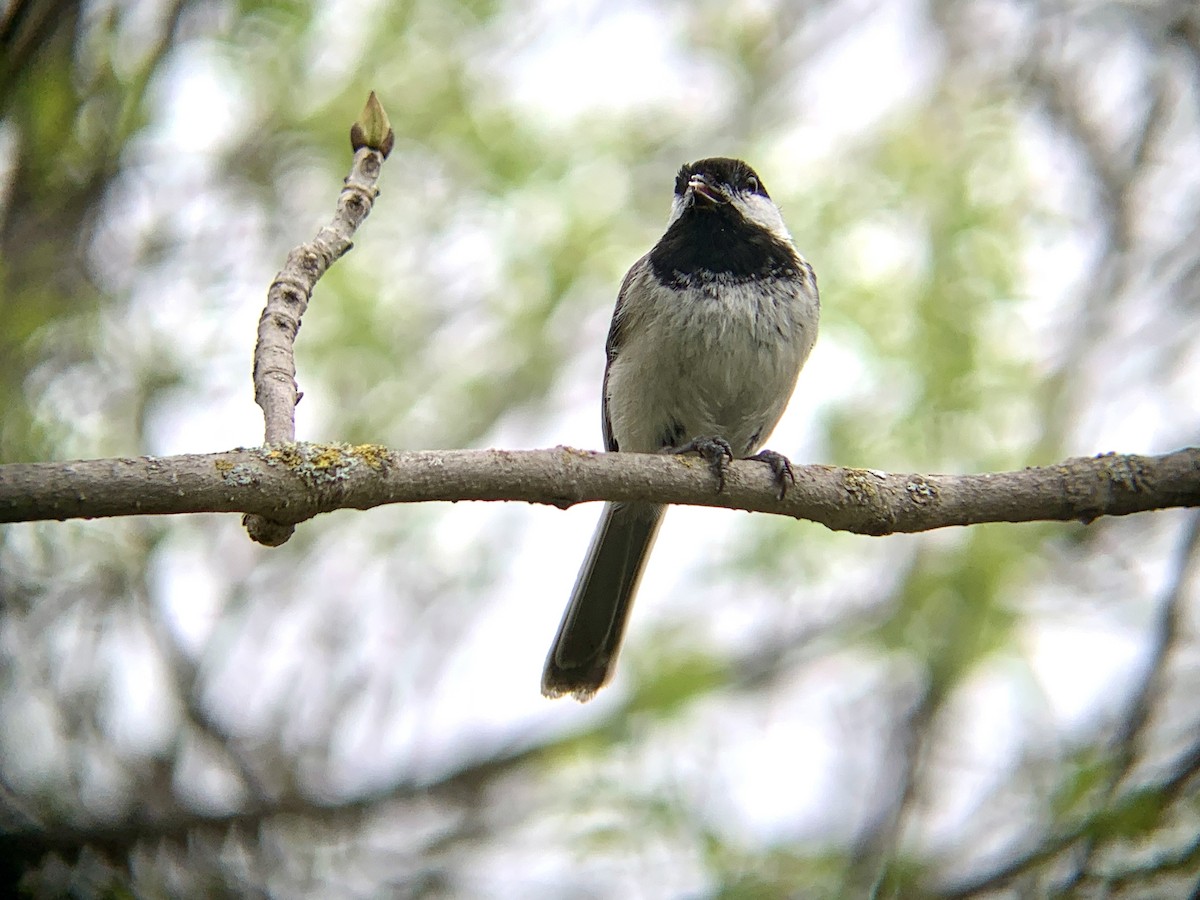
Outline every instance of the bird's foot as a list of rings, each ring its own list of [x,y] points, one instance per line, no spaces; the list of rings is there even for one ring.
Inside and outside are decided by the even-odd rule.
[[[729,463],[733,461],[734,455],[732,449],[726,440],[718,436],[709,436],[692,439],[682,446],[667,449],[672,454],[680,454],[694,452],[706,461],[718,480],[718,493],[723,492],[726,481],[726,473]]]
[[[778,500],[784,500],[788,487],[795,484],[795,478],[793,469],[789,459],[783,455],[771,450],[763,450],[747,459],[762,462],[771,468],[774,483],[778,489]]]

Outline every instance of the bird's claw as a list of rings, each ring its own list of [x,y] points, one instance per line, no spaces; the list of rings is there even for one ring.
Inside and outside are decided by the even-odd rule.
[[[784,500],[788,487],[795,484],[795,475],[790,461],[786,456],[770,450],[763,450],[748,459],[762,462],[770,467],[772,471],[773,480],[778,489],[778,500]]]
[[[718,480],[718,487],[717,492],[721,493],[725,488],[728,465],[733,461],[734,455],[731,447],[726,440],[718,436],[696,437],[680,447],[670,448],[669,452],[673,454],[680,454],[694,452],[706,461]]]

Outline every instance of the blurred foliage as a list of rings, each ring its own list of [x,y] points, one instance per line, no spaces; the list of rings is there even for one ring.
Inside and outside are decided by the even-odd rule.
[[[858,404],[833,411],[827,428],[833,458],[921,470],[996,469],[1019,464],[1024,442],[1008,450],[1003,442],[1026,437],[1012,428],[1013,421],[1032,416],[1035,382],[1030,359],[1022,347],[994,333],[994,324],[1016,300],[1024,228],[1022,211],[1037,208],[1016,150],[1014,116],[1002,105],[946,91],[933,93],[929,105],[880,134],[844,169],[837,194],[826,199],[814,232],[839,295],[828,311],[834,327],[848,318],[858,356],[870,367],[863,375],[875,389]]]
[[[675,167],[705,154],[745,155],[763,172],[823,290],[822,337],[796,395],[806,434],[798,458],[915,472],[1009,469],[1102,450],[1161,450],[1196,440],[1200,246],[1200,22],[1193,4],[788,2],[598,4],[570,11],[552,4],[9,0],[0,22],[0,462],[212,449],[258,439],[248,380],[254,323],[283,255],[327,219],[349,159],[346,129],[374,88],[398,134],[377,206],[349,254],[322,279],[298,340],[300,436],[428,447],[557,443],[581,396],[597,397],[604,330],[621,275],[660,233]],[[544,596],[559,598],[559,523],[523,508],[429,506],[324,516],[275,552],[249,546],[234,522],[212,517],[12,526],[0,530],[0,849],[6,888],[28,869],[34,894],[90,896],[1182,896],[1195,889],[1199,851],[1194,519],[1173,514],[1077,526],[993,526],[873,541],[784,521],[672,510],[657,566],[677,570],[660,597],[643,597],[618,681],[589,708],[534,702]],[[670,563],[670,528],[691,542]]]

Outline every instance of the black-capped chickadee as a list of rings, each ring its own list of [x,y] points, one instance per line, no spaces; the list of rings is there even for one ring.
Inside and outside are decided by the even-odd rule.
[[[757,458],[771,465],[782,492],[792,473],[785,457],[760,448],[779,420],[818,334],[819,300],[814,271],[796,249],[779,212],[753,168],[738,159],[710,158],[682,166],[677,178],[666,234],[629,270],[620,289],[606,345],[607,361],[602,392],[603,436],[607,452],[701,452],[721,477],[728,458]],[[647,503],[607,503],[545,664],[541,691],[550,698],[568,694],[587,700],[610,679],[639,581],[666,507]]]

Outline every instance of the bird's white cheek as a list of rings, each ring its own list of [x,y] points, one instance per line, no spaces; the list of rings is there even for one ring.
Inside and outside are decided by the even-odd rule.
[[[743,216],[749,221],[759,226],[775,236],[790,243],[792,239],[777,206],[769,199],[756,194],[739,197],[736,201]]]
[[[687,206],[684,197],[678,195],[674,195],[670,212],[667,223],[667,230],[681,217]]]

